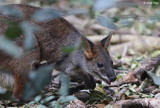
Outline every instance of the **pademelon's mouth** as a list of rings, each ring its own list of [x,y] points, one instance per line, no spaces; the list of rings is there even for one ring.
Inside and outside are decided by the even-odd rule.
[[[108,84],[109,86],[111,83],[108,78],[109,77],[103,77],[98,74],[95,72],[93,72],[94,74],[100,78],[100,80],[102,80]]]

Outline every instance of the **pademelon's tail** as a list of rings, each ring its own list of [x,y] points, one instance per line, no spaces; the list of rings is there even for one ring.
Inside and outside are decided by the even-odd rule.
[[[10,73],[5,72],[1,71],[0,72],[0,87],[6,89],[8,91],[12,91],[14,86],[14,78],[12,74]]]

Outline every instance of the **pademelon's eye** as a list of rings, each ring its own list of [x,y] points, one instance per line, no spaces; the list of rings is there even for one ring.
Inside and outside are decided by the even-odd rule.
[[[104,67],[103,66],[103,64],[101,63],[97,63],[97,67],[100,68]]]

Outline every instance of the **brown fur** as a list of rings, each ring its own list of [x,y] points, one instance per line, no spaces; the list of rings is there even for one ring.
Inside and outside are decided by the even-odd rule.
[[[39,25],[42,29],[42,31],[39,31],[35,33],[35,45],[33,49],[28,52],[24,54],[24,48],[23,43],[25,36],[23,35],[15,39],[15,43],[16,43],[23,54],[20,58],[15,58],[0,50],[0,69],[10,71],[14,76],[14,80],[15,82],[14,87],[13,94],[16,98],[20,99],[22,94],[24,90],[25,83],[28,81],[27,76],[31,69],[32,69],[32,65],[33,63],[38,61],[39,62],[43,60],[49,61],[51,59],[56,63],[55,65],[55,69],[66,73],[69,75],[76,75],[80,77],[85,81],[88,87],[93,89],[95,87],[95,83],[93,79],[90,75],[91,74],[98,76],[101,79],[105,81],[109,81],[107,77],[115,77],[115,75],[112,68],[110,56],[101,48],[97,45],[90,42],[87,38],[83,39],[81,39],[85,37],[72,25],[64,19],[62,18],[54,19],[50,21],[44,22],[38,22],[31,20],[31,16],[35,12],[39,10],[40,8],[24,5],[10,5],[16,7],[20,10],[21,10],[26,20],[30,21],[32,23]],[[63,52],[62,48],[68,46],[74,46],[81,43],[83,41],[87,44],[79,51],[74,51],[73,53],[69,54]],[[4,15],[0,12],[0,20],[11,20],[17,22],[17,23],[21,21],[22,19],[11,17]],[[0,34],[4,34],[4,33],[8,26],[8,24],[2,21],[0,23]],[[104,69],[101,69],[97,68],[97,62],[104,63]],[[103,71],[98,71],[101,70]]]

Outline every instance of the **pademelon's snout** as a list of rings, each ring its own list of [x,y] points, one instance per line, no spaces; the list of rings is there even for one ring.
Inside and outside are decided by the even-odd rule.
[[[107,75],[110,82],[112,82],[116,80],[116,76],[114,71],[112,67],[110,67],[109,70],[108,75]]]
[[[108,78],[111,82],[115,81],[116,80],[116,76],[112,76]]]

